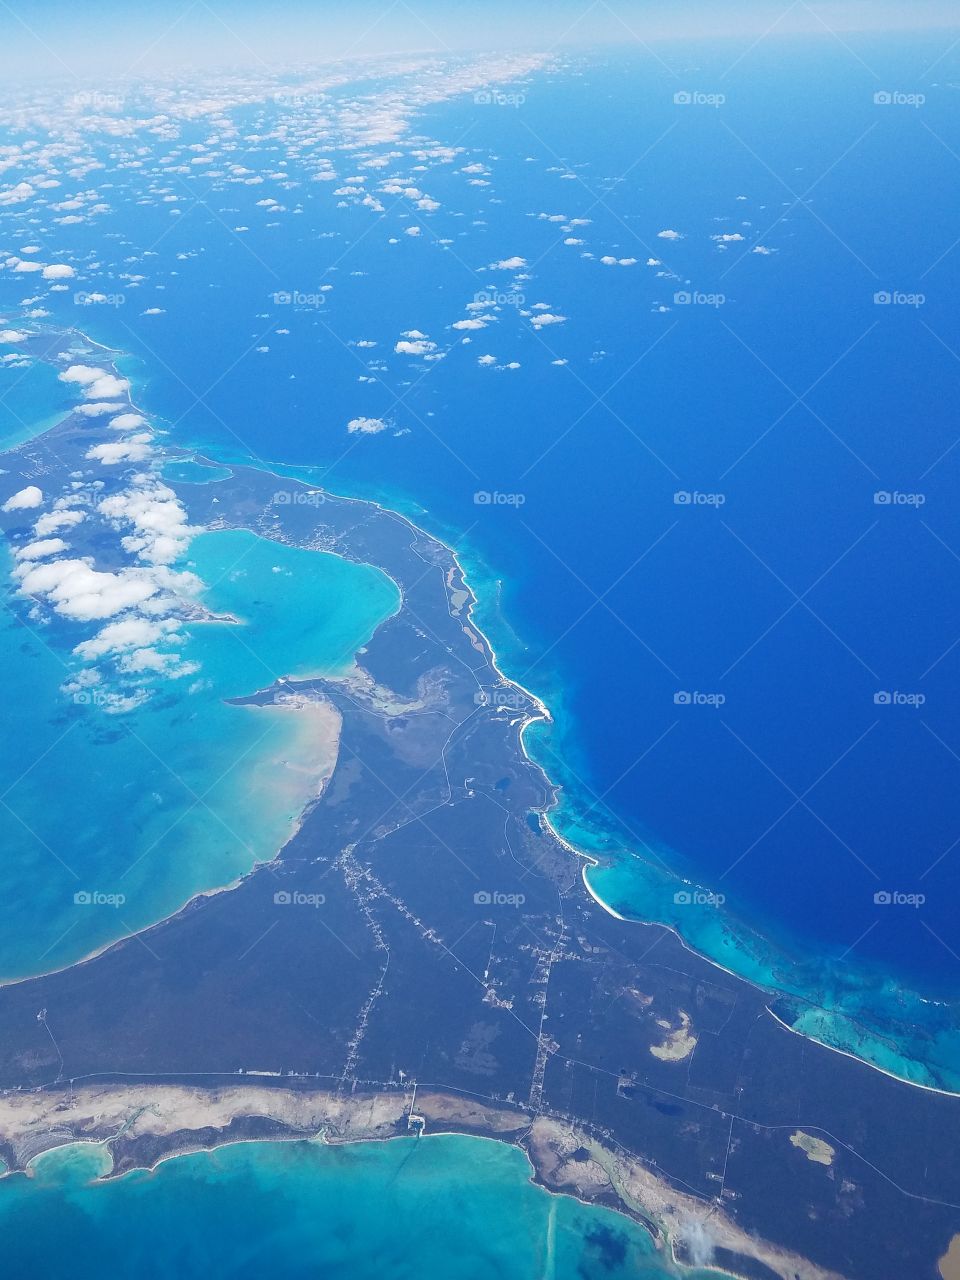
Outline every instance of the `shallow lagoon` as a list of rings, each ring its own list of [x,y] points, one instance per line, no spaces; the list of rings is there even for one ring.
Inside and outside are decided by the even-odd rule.
[[[92,1182],[101,1166],[101,1148],[84,1144],[45,1154],[34,1162],[32,1179],[17,1175],[0,1181],[0,1222],[10,1274],[98,1280],[102,1277],[228,1277],[239,1280],[266,1274],[285,1277],[348,1276],[352,1279],[482,1280],[494,1275],[506,1280],[656,1280],[677,1274],[657,1253],[647,1232],[619,1214],[549,1193],[529,1182],[530,1168],[521,1151],[489,1140],[446,1135],[332,1147],[314,1143],[245,1143],[164,1161],[153,1173],[138,1171],[108,1182]],[[687,1271],[688,1280],[705,1280],[706,1272]]]
[[[111,715],[88,693],[75,702],[60,689],[70,672],[68,644],[77,642],[74,630],[28,626],[15,596],[0,632],[0,661],[6,674],[6,710],[19,732],[5,738],[0,757],[0,789],[4,794],[5,855],[0,871],[0,974],[8,979],[57,968],[170,914],[195,894],[230,883],[258,862],[273,857],[289,836],[330,762],[329,732],[315,715],[278,707],[231,706],[223,699],[249,695],[284,675],[336,674],[348,668],[356,651],[399,603],[397,587],[377,569],[271,542],[241,530],[203,533],[192,542],[187,563],[208,585],[204,604],[240,622],[192,624],[182,656],[200,665],[197,674],[170,683],[144,705],[122,716]]]

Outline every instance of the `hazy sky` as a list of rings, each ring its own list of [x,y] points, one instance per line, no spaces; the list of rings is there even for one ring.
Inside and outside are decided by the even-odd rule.
[[[547,48],[596,43],[643,41],[694,35],[752,37],[763,34],[896,29],[960,25],[956,0],[507,0],[179,0],[0,0],[0,65],[6,75],[137,73],[177,64],[217,65],[279,60],[312,60],[404,50]]]

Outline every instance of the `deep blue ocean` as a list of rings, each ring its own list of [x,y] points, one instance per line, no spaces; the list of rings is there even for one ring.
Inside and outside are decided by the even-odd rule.
[[[116,160],[130,142],[91,141],[103,167],[83,175],[107,207],[80,224],[12,209],[2,217],[5,254],[38,238],[71,256],[79,285],[120,301],[78,306],[74,287],[41,294],[50,325],[79,328],[119,352],[139,404],[177,446],[297,469],[335,490],[394,503],[459,549],[504,669],[549,702],[555,721],[528,733],[527,745],[564,789],[556,824],[605,859],[590,884],[623,913],[668,920],[694,945],[741,972],[881,1025],[900,1008],[919,1037],[900,1060],[899,1030],[864,1056],[919,1078],[960,1079],[957,1039],[925,1041],[926,1019],[951,1018],[916,999],[960,994],[960,837],[958,400],[960,259],[955,227],[960,186],[957,51],[900,35],[895,41],[823,39],[564,55],[509,100],[455,99],[423,110],[403,141],[332,155],[340,182],[311,182],[308,171],[323,148],[281,102],[239,109],[231,162],[268,177],[251,186],[179,169],[173,141],[144,133],[144,170]],[[0,1220],[15,1226],[22,1267],[93,1275],[118,1264],[98,1223],[149,1225],[119,1238],[145,1274],[203,1274],[211,1244],[232,1249],[229,1275],[262,1269],[258,1211],[281,1203],[266,1225],[288,1275],[313,1265],[400,1276],[395,1222],[432,1204],[437,1224],[460,1224],[453,1253],[435,1233],[421,1275],[482,1254],[486,1219],[464,1215],[474,1205],[509,1223],[503,1241],[488,1241],[491,1265],[540,1276],[548,1240],[557,1275],[657,1273],[641,1234],[529,1187],[513,1153],[452,1138],[406,1196],[404,1145],[333,1154],[303,1147],[191,1157],[104,1187],[4,1181]],[[46,370],[12,371],[0,421],[7,447],[64,413],[71,402]],[[411,195],[381,194],[378,212],[339,188],[370,188],[394,173],[438,203],[424,210]],[[5,324],[30,307],[23,279],[0,273]],[[181,143],[217,150],[217,122],[184,123]],[[172,1258],[140,1259],[144,1240],[164,1239],[177,1212]],[[480,330],[451,328],[489,300],[496,320]],[[394,351],[398,341],[435,343],[439,361]],[[448,1158],[474,1170],[471,1186],[450,1185]],[[360,417],[390,424],[376,435],[346,429]],[[89,1268],[75,1270],[76,1239],[89,1241]],[[194,1239],[183,1208],[207,1206]]]
[[[173,441],[205,442],[231,454],[317,467],[329,487],[402,501],[500,580],[501,646],[510,650],[510,671],[554,703],[558,723],[545,748],[580,804],[621,824],[623,840],[726,896],[726,907],[791,946],[877,963],[930,991],[957,991],[960,964],[953,952],[960,796],[956,734],[958,548],[956,403],[960,253],[951,251],[960,168],[944,151],[957,143],[956,95],[945,63],[924,76],[933,48],[896,42],[858,45],[858,58],[828,38],[814,43],[770,41],[735,63],[740,47],[662,51],[662,58],[603,53],[530,78],[520,107],[455,102],[431,108],[414,127],[488,169],[486,187],[469,187],[455,165],[429,166],[421,184],[442,207],[417,218],[400,199],[380,217],[354,204],[338,209],[325,182],[283,196],[303,211],[272,218],[257,206],[265,187],[208,192],[169,228],[167,209],[119,202],[111,225],[142,247],[163,234],[140,298],[167,313],[141,318],[138,306],[84,309],[92,335],[126,350],[145,405],[174,425]],[[547,304],[567,321],[534,331],[510,300],[466,348],[449,326],[480,290]],[[392,354],[400,334],[415,328],[450,352],[434,364]],[[357,415],[387,417],[398,430],[365,439],[344,431]],[[878,910],[876,892],[925,893],[924,909]],[[275,305],[277,291],[312,293],[332,283],[321,305]],[[873,101],[886,91],[924,93],[922,107]],[[552,215],[589,219],[568,246]],[[516,254],[531,264],[521,273],[484,268]],[[923,304],[874,302],[881,292],[924,296]],[[476,503],[477,492],[522,496],[522,503]],[[385,360],[374,382],[360,383],[370,356]],[[601,266],[600,255],[637,259],[635,266]],[[678,291],[725,300],[677,304]],[[480,353],[518,369],[480,367]],[[676,278],[643,265],[655,255]]]
[[[322,146],[283,102],[238,108],[230,161],[266,178],[250,186],[180,164],[185,144],[217,153],[216,126],[183,124],[181,142],[148,141],[145,174],[100,143],[102,215],[51,233],[78,266],[78,282],[120,302],[78,307],[73,288],[43,297],[54,323],[76,325],[120,352],[142,408],[169,427],[171,444],[304,469],[333,489],[392,501],[458,547],[481,596],[481,613],[508,672],[548,700],[556,720],[528,743],[564,789],[563,825],[609,859],[593,883],[621,911],[670,920],[691,942],[751,974],[820,999],[838,972],[930,995],[956,995],[960,985],[955,903],[960,884],[957,583],[960,566],[956,405],[960,263],[953,223],[960,182],[955,50],[902,35],[895,40],[786,41],[566,55],[493,103],[461,97],[422,110],[401,143],[332,154],[340,184],[309,180]],[[743,960],[710,939],[732,921],[766,939],[778,959]],[[381,194],[378,212],[355,197],[394,176],[437,203],[424,211],[409,194]],[[480,330],[453,329],[479,298],[496,320]],[[413,333],[435,345],[438,361],[394,350]],[[346,430],[358,418],[381,418],[389,428],[371,436]],[[8,274],[2,287],[11,316],[24,288]],[[715,896],[689,904],[679,876]]]

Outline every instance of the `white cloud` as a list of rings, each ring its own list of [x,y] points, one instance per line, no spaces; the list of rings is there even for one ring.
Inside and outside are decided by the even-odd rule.
[[[542,312],[531,316],[531,323],[534,328],[538,329],[544,326],[560,324],[565,322],[567,317],[549,312]]]
[[[140,435],[129,440],[100,444],[90,448],[84,456],[89,460],[99,461],[103,465],[114,465],[124,462],[140,462],[147,459],[152,451],[148,441],[150,436]]]
[[[527,263],[526,259],[520,256],[513,256],[490,264],[490,269],[499,270],[513,270],[525,267]]]
[[[390,424],[383,419],[370,417],[359,417],[350,421],[347,426],[348,432],[354,434],[364,434],[368,435],[377,434],[387,429]]]
[[[41,505],[43,498],[42,490],[35,486],[28,486],[13,495],[3,504],[2,509],[5,512],[35,508]]]
[[[81,385],[86,385],[105,375],[105,370],[98,368],[93,368],[81,365],[71,365],[59,375],[59,380],[68,383],[75,383]]]
[[[23,594],[44,598],[58,614],[76,621],[94,621],[107,619],[136,608],[158,619],[181,603],[182,597],[195,595],[202,584],[193,573],[175,573],[162,566],[135,566],[112,572],[95,570],[91,558],[70,558],[43,563],[26,562],[13,569]]]
[[[76,407],[76,412],[88,417],[93,417],[115,412],[124,406],[116,403],[104,402],[93,402],[81,404]]]
[[[91,639],[83,642],[75,647],[74,653],[87,660],[98,658],[106,654],[147,647],[178,633],[180,623],[174,619],[153,620],[137,617],[129,617],[106,625]]]
[[[396,353],[414,356],[423,355],[436,351],[436,344],[428,339],[422,338],[414,340],[401,340],[397,342],[394,349]]]
[[[41,559],[54,554],[59,554],[67,549],[67,545],[61,538],[52,538],[33,542],[20,548],[16,552],[16,559],[21,560],[34,560]]]
[[[40,565],[28,563],[15,570],[21,581],[21,589],[24,594],[46,597],[59,614],[77,620],[92,620],[109,617],[140,604],[157,594],[160,585],[144,571],[126,570],[114,573],[96,571],[88,559],[65,559]]]
[[[23,341],[29,336],[28,332],[10,329],[0,330],[0,343],[5,344],[15,344]]]
[[[81,522],[85,519],[85,513],[77,510],[59,510],[41,516],[34,525],[34,532],[40,536],[46,535],[61,529],[72,527]]]
[[[76,273],[73,267],[67,264],[51,264],[43,267],[42,274],[43,278],[48,280],[57,279],[64,279],[73,277]]]
[[[102,499],[98,505],[99,513],[119,526],[130,524],[135,531],[121,538],[123,549],[138,555],[140,559],[153,564],[170,564],[184,553],[195,531],[189,524],[186,511],[173,490],[154,477],[135,477],[134,487]]]
[[[35,194],[34,187],[28,182],[22,181],[13,187],[0,192],[0,205],[9,205],[17,203],[21,203],[31,198]]]
[[[146,419],[141,415],[134,413],[123,413],[112,419],[109,425],[111,429],[118,430],[123,430],[130,429],[146,425]]]
[[[76,384],[84,388],[84,394],[87,399],[99,401],[106,400],[124,395],[129,389],[129,382],[99,368],[80,365],[73,365],[59,375],[59,379],[64,382]]]
[[[676,241],[684,238],[681,232],[671,229],[664,229],[657,233],[658,237],[667,240]]]
[[[162,673],[171,678],[179,678],[195,673],[200,669],[198,663],[182,662],[178,654],[160,652],[151,648],[143,648],[122,657],[119,663],[120,670],[128,674],[140,674],[145,672]]]
[[[118,378],[112,374],[104,374],[86,388],[85,395],[92,400],[101,400],[124,395],[129,389],[129,382],[125,379]]]

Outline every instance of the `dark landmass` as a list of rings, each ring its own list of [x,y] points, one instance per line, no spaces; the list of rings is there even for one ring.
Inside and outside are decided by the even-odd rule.
[[[960,1099],[910,1086],[788,1031],[769,1013],[767,995],[688,951],[669,929],[618,921],[593,901],[581,883],[582,860],[530,817],[551,807],[553,788],[522,750],[521,729],[538,704],[498,674],[488,646],[469,621],[470,594],[452,552],[396,514],[365,502],[336,498],[262,472],[238,468],[229,480],[207,485],[174,485],[195,523],[238,528],[380,566],[403,590],[401,611],[379,628],[348,680],[287,681],[283,672],[251,702],[292,695],[329,700],[343,717],[338,762],[330,782],[280,856],[226,892],[198,899],[173,918],[70,969],[0,989],[0,1102],[14,1091],[44,1090],[52,1136],[64,1141],[55,1108],[93,1082],[142,1092],[177,1084],[213,1091],[238,1083],[261,1092],[322,1090],[347,1102],[381,1094],[397,1098],[402,1115],[392,1131],[409,1132],[413,1081],[423,1091],[516,1115],[513,1132],[485,1122],[456,1129],[516,1140],[519,1124],[543,1182],[588,1194],[567,1179],[577,1163],[596,1168],[600,1150],[641,1164],[685,1205],[697,1205],[721,1249],[728,1228],[757,1241],[752,1260],[738,1248],[716,1259],[751,1277],[801,1275],[762,1242],[850,1280],[934,1280],[951,1237],[960,1230]],[[76,417],[5,458],[12,488],[87,467],[82,455],[99,428]],[[154,1163],[167,1152],[247,1137],[295,1136],[297,1128],[247,1119],[119,1143],[119,1167]],[[820,1163],[789,1139],[799,1131],[830,1144],[832,1163]],[[573,1135],[561,1169],[544,1154],[563,1132]],[[7,1141],[2,1157],[21,1169],[24,1155]],[[601,1193],[638,1216],[611,1183]]]

